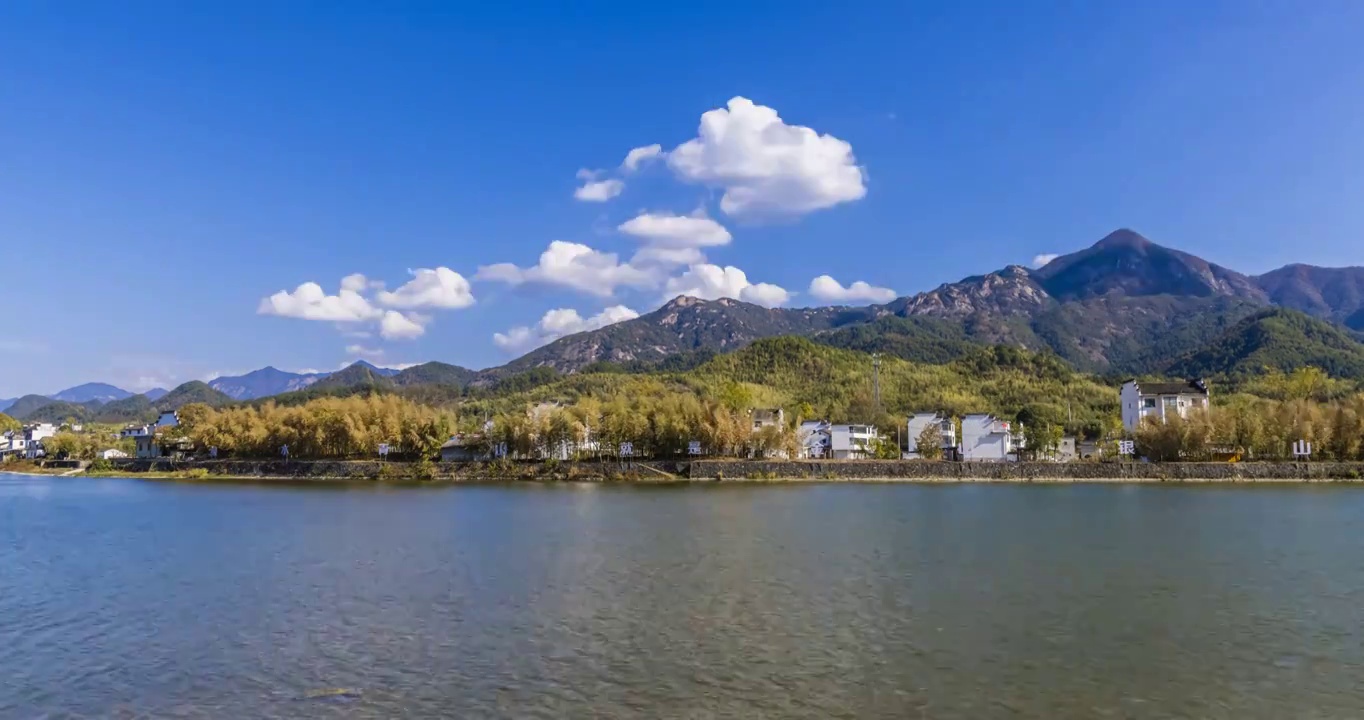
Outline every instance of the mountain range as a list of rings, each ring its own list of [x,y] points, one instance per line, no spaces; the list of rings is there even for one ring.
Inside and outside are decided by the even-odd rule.
[[[987,345],[1006,345],[1055,354],[1079,370],[1106,375],[1244,376],[1270,368],[1286,370],[1309,362],[1341,377],[1364,379],[1364,267],[1325,268],[1294,264],[1254,277],[1153,242],[1125,228],[1078,252],[1060,256],[1038,269],[1012,265],[877,306],[770,309],[731,299],[705,300],[681,296],[638,318],[554,341],[500,367],[476,371],[436,361],[395,371],[361,361],[334,373],[292,373],[268,367],[245,374],[139,395],[94,382],[47,397],[31,395],[0,403],[0,409],[22,419],[83,411],[86,417],[140,417],[155,409],[179,405],[189,396],[215,404],[275,397],[304,398],[356,388],[445,388],[429,397],[446,399],[471,386],[485,390],[513,386],[512,379],[535,372],[563,374],[611,368],[617,371],[683,370],[766,337],[803,336],[823,345],[865,352],[878,352],[920,362],[946,363]]]
[[[733,300],[676,299],[656,311],[616,325],[559,339],[483,376],[503,374],[543,366],[570,373],[597,362],[655,362],[674,354],[706,349],[724,352],[772,335],[804,335],[839,345],[850,343],[869,351],[888,351],[881,341],[893,341],[909,354],[923,353],[923,341],[939,356],[949,346],[964,343],[1003,344],[1056,353],[1081,370],[1110,374],[1158,373],[1267,307],[1284,307],[1347,328],[1364,329],[1364,268],[1320,268],[1296,265],[1253,277],[1153,242],[1129,229],[1113,232],[1089,248],[1057,258],[1036,270],[1014,265],[880,305],[861,308],[766,309]],[[888,323],[888,317],[915,321],[913,325]]]

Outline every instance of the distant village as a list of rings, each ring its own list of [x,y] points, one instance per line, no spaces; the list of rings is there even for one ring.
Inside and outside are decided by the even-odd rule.
[[[110,441],[133,440],[134,452],[130,453],[112,446],[97,452],[97,458],[103,460],[123,459],[131,457],[144,458],[159,458],[170,454],[172,442],[183,445],[183,440],[170,441],[160,435],[163,428],[179,426],[179,417],[177,412],[165,412],[160,415],[155,423],[141,425],[131,424],[116,432],[107,434]],[[58,432],[63,431],[80,434],[86,430],[82,424],[27,423],[18,430],[6,431],[0,435],[0,462],[16,459],[36,460],[50,457],[43,441],[57,436]]]
[[[903,425],[903,436],[884,437],[878,427],[868,424],[835,423],[825,420],[802,421],[796,429],[798,450],[796,460],[860,460],[886,457],[880,447],[890,442],[901,459],[927,459],[970,462],[1017,462],[1029,452],[1022,426],[988,413],[966,415],[958,420],[940,412],[921,412],[910,415]],[[1123,430],[1131,436],[1148,418],[1161,422],[1176,415],[1182,418],[1210,407],[1209,388],[1204,381],[1195,379],[1184,382],[1144,383],[1129,379],[1121,388]],[[441,460],[449,462],[488,460],[507,455],[507,448],[488,444],[484,436],[493,430],[490,422],[483,434],[456,435],[441,447]],[[1059,462],[1099,458],[1105,453],[1103,442],[1063,434],[1051,448],[1033,448],[1032,459]],[[536,458],[564,460],[583,454],[630,455],[630,442],[619,448],[603,448],[590,439],[582,443],[563,442],[552,448],[538,448]],[[784,427],[787,419],[783,409],[752,409],[752,432]],[[558,407],[548,402],[528,411],[533,416],[545,413]],[[788,459],[786,451],[767,451],[763,457],[770,459]],[[704,455],[704,448],[693,442],[688,454]],[[932,438],[935,446],[923,449],[920,443]]]
[[[796,460],[860,460],[887,457],[886,447],[892,448],[890,457],[971,462],[1016,462],[1023,458],[1059,462],[1099,458],[1106,452],[1102,443],[1063,435],[1047,448],[1028,448],[1024,428],[991,414],[970,414],[957,419],[940,412],[919,412],[908,416],[893,437],[885,437],[877,426],[816,420],[802,421],[796,429]],[[1202,380],[1168,383],[1146,383],[1130,380],[1123,385],[1120,392],[1123,429],[1130,435],[1149,418],[1162,422],[1173,415],[1184,416],[1209,407],[1209,388]],[[151,424],[127,426],[109,436],[109,441],[132,441],[131,452],[111,446],[96,453],[101,460],[191,457],[195,450],[186,438],[166,435],[163,430],[180,425],[177,412],[165,412]],[[83,433],[81,424],[60,426],[49,423],[32,423],[0,435],[0,461],[15,459],[38,460],[49,456],[43,442],[63,431]],[[440,458],[447,462],[470,462],[508,457],[507,448],[489,441],[493,428],[490,421],[481,433],[456,434],[440,447]],[[583,456],[631,456],[630,442],[606,449],[589,437],[578,443],[562,442],[555,447],[539,447],[529,459],[562,460]],[[756,409],[749,412],[753,434],[768,428],[786,428],[787,417],[783,409]],[[788,450],[763,451],[764,459],[790,459]],[[533,416],[559,408],[548,402],[527,411]],[[695,441],[686,449],[689,455],[704,455],[706,450]]]

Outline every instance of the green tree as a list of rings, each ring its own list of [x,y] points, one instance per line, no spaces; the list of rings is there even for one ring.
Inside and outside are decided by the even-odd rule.
[[[10,416],[0,412],[0,432],[18,430],[22,427],[21,423]]]
[[[943,455],[941,431],[938,425],[930,422],[923,430],[916,439],[917,451],[920,457],[926,460],[941,460]]]

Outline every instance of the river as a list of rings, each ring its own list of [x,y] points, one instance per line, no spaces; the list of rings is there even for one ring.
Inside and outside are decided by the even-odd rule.
[[[863,485],[615,487],[584,485],[414,489],[193,484],[0,475],[0,718],[935,718],[1224,718],[1273,720],[1364,716],[1364,487]]]

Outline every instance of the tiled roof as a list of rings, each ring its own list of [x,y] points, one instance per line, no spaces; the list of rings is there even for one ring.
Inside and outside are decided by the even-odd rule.
[[[1137,382],[1137,386],[1140,392],[1145,395],[1163,395],[1196,394],[1204,395],[1209,394],[1205,385],[1200,387],[1193,381],[1167,383],[1155,382],[1148,383],[1142,382]]]

